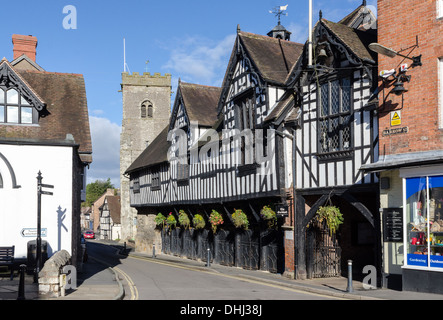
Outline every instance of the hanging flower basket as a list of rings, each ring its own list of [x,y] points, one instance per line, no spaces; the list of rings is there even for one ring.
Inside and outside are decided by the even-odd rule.
[[[202,215],[198,214],[196,214],[193,219],[193,224],[196,230],[197,229],[203,229],[205,227],[206,223]]]
[[[210,222],[213,233],[215,234],[218,227],[220,225],[224,223],[222,216],[218,211],[214,210],[213,209],[210,215],[209,222]]]
[[[330,235],[335,234],[338,229],[340,224],[342,224],[344,220],[339,208],[335,206],[329,205],[327,206],[322,206],[317,210],[315,218],[317,221],[321,223],[321,222],[325,221],[329,229],[330,233]]]
[[[240,209],[234,209],[234,214],[233,212],[232,217],[235,227],[239,228],[243,228],[244,230],[248,230],[249,224],[249,222],[246,214]]]
[[[162,213],[158,213],[154,220],[155,224],[156,222],[157,227],[165,228],[164,227],[165,224],[166,218]]]
[[[177,223],[177,222],[175,218],[172,214],[172,213],[171,211],[166,219],[166,225],[170,228],[175,227]]]
[[[178,219],[179,224],[186,229],[188,229],[190,225],[190,220],[187,214],[184,210],[179,210],[179,214]]]
[[[276,212],[273,210],[272,210],[270,206],[264,206],[261,211],[260,213],[263,220],[267,221],[268,227],[269,228],[273,228],[277,226],[277,219]]]

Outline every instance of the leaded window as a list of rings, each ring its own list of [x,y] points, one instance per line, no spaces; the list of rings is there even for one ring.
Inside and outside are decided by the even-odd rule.
[[[326,153],[342,151],[348,151],[351,147],[351,82],[349,77],[335,80],[328,81],[320,85],[319,99],[320,103],[319,132],[319,149],[320,153]]]
[[[0,88],[0,123],[23,124],[31,124],[37,122],[37,116],[35,111],[33,107],[28,102],[16,89],[12,88],[8,90],[5,88]]]

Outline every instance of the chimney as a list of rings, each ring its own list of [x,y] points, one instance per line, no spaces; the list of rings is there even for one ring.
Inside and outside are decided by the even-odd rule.
[[[29,36],[21,35],[14,34],[13,36],[12,34],[13,49],[13,53],[14,53],[13,59],[15,59],[19,57],[24,54],[26,54],[29,58],[35,62],[36,60],[36,56],[37,38],[30,35]]]

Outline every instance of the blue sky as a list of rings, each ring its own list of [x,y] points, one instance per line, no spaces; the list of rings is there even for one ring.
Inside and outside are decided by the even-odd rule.
[[[287,16],[282,17],[282,23],[292,34],[291,40],[305,43],[308,31],[308,0],[226,0],[152,1],[148,0],[104,1],[43,0],[39,1],[22,0],[18,2],[2,2],[2,12],[15,13],[2,15],[3,26],[0,30],[0,54],[9,60],[13,59],[11,34],[33,35],[38,38],[37,63],[47,71],[83,74],[85,79],[93,147],[94,160],[88,173],[88,182],[110,177],[115,186],[119,187],[119,145],[122,111],[122,98],[119,92],[123,67],[123,38],[126,43],[126,61],[130,72],[172,73],[172,91],[176,90],[178,77],[187,82],[219,86],[223,78],[235,37],[238,23],[243,31],[265,35],[277,24],[277,18],[268,11],[287,4]],[[314,24],[318,19],[318,11],[322,10],[324,18],[336,22],[361,4],[363,0],[313,0]],[[77,12],[77,29],[64,29],[63,22],[69,13],[63,14],[63,7],[73,5]],[[375,10],[377,0],[368,0],[367,4]]]

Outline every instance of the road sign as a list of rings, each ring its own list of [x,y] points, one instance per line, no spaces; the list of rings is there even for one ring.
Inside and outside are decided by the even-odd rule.
[[[21,236],[24,237],[31,237],[35,238],[37,235],[37,228],[23,228],[20,232]],[[41,231],[41,236],[43,237],[47,237],[47,228],[42,228]]]

